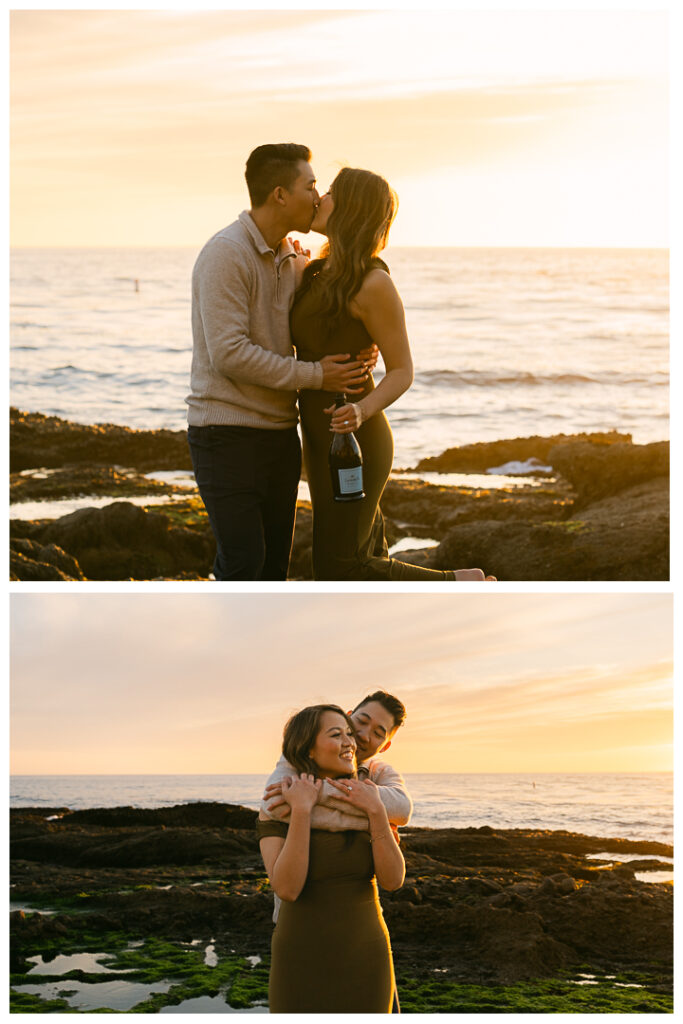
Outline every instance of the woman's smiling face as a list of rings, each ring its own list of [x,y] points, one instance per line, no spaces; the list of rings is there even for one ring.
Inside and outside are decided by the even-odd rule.
[[[308,753],[317,766],[321,777],[336,777],[353,773],[356,768],[355,752],[356,744],[352,728],[344,716],[332,711],[325,711],[320,718],[320,728],[313,746]]]

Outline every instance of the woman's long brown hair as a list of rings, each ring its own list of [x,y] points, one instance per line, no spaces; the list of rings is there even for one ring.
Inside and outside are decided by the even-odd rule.
[[[328,241],[320,254],[324,259],[323,270],[318,276],[320,290],[321,314],[333,327],[346,311],[349,303],[359,291],[366,275],[372,266],[372,261],[386,246],[390,228],[396,215],[398,204],[397,196],[384,178],[366,170],[343,167],[329,189],[335,205],[327,221]]]
[[[295,768],[298,773],[308,773],[318,777],[319,770],[316,764],[311,758],[309,752],[314,745],[319,732],[322,715],[327,711],[335,712],[343,717],[353,730],[353,722],[340,706],[329,704],[322,704],[307,707],[293,715],[288,721],[284,729],[282,752],[287,761]]]

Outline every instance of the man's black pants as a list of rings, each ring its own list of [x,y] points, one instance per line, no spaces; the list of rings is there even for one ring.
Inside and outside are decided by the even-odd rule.
[[[293,535],[297,492],[301,469],[301,446],[296,428],[273,430],[236,426],[213,425],[201,427],[189,426],[188,438],[197,485],[206,508],[217,546],[214,573],[216,580],[286,580]]]

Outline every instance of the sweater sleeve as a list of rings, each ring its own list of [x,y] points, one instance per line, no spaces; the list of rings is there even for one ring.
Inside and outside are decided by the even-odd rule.
[[[363,812],[351,807],[336,799],[337,791],[324,779],[319,801],[313,808],[311,814],[311,828],[338,831],[354,829],[359,830],[367,830],[369,826],[367,817]],[[282,756],[267,781],[266,786],[283,781],[283,779],[297,774],[295,768]],[[272,812],[267,806],[262,798],[259,809],[269,818],[275,820],[285,820],[289,815],[289,807],[285,804],[278,805]]]
[[[214,370],[227,378],[279,390],[316,389],[322,386],[322,369],[319,363],[299,361],[293,356],[282,356],[266,349],[251,340],[249,306],[253,269],[241,247],[220,239],[206,250],[201,268],[196,275],[195,292],[210,361]]]
[[[320,798],[311,813],[311,827],[331,831],[356,830],[369,830],[369,822],[365,813],[339,800],[336,789],[324,780]],[[369,777],[378,787],[379,795],[385,807],[390,822],[398,827],[408,824],[412,811],[412,802],[400,773],[391,766],[381,761],[369,761]],[[281,781],[297,773],[282,755],[266,785]],[[281,820],[290,813],[287,805],[279,805],[274,812],[269,811],[262,799],[259,809],[271,819]]]
[[[407,825],[409,821],[413,810],[412,801],[401,774],[390,765],[380,761],[373,761],[369,763],[371,780],[377,784],[380,797],[385,807],[390,823],[399,826]]]
[[[281,756],[266,783],[266,787],[272,784],[281,782],[285,778],[291,777],[297,774],[295,769],[287,761],[284,756]],[[289,813],[288,805],[282,804],[275,808],[273,812],[269,810],[264,799],[262,798],[258,809],[269,818],[275,820],[282,820],[284,816]]]
[[[369,830],[369,822],[367,816],[364,812],[345,803],[338,798],[338,791],[324,779],[321,793],[318,802],[313,808],[311,818],[311,826],[315,828],[332,831],[353,830]]]

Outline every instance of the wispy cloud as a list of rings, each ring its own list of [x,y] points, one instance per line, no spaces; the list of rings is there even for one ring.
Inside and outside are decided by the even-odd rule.
[[[407,770],[450,770],[475,753],[487,763],[508,767],[524,755],[554,764],[561,757],[607,758],[606,751],[635,743],[633,721],[651,722],[661,745],[670,741],[671,681],[671,601],[667,595],[348,594],[212,595],[59,595],[12,595],[12,718],[15,765],[79,763],[80,770],[115,770],[118,762],[161,765],[168,771],[267,770],[270,751],[278,751],[282,725],[292,709],[330,699],[352,707],[364,693],[380,686],[400,694],[409,709],[408,725],[401,735],[401,762]],[[586,754],[582,737],[590,735],[593,746]]]
[[[75,11],[13,11],[11,17],[11,138],[14,239],[21,244],[57,244],[67,222],[70,244],[198,244],[224,220],[226,208],[238,212],[244,205],[243,165],[249,151],[263,141],[289,137],[312,146],[320,180],[326,185],[341,163],[371,167],[405,190],[394,244],[432,244],[427,198],[444,190],[468,193],[464,209],[451,202],[439,210],[439,243],[486,244],[492,188],[503,193],[494,228],[495,244],[578,244],[565,234],[568,221],[589,245],[596,231],[605,245],[626,229],[649,245],[664,222],[662,186],[666,132],[666,18],[643,12],[571,12],[381,11]],[[572,208],[554,218],[534,200],[542,193],[533,171],[564,193],[563,204]],[[580,172],[592,182],[591,189],[560,188],[565,174],[574,184]],[[517,208],[524,207],[523,224],[510,221]],[[614,180],[624,180],[624,192],[615,191]]]

